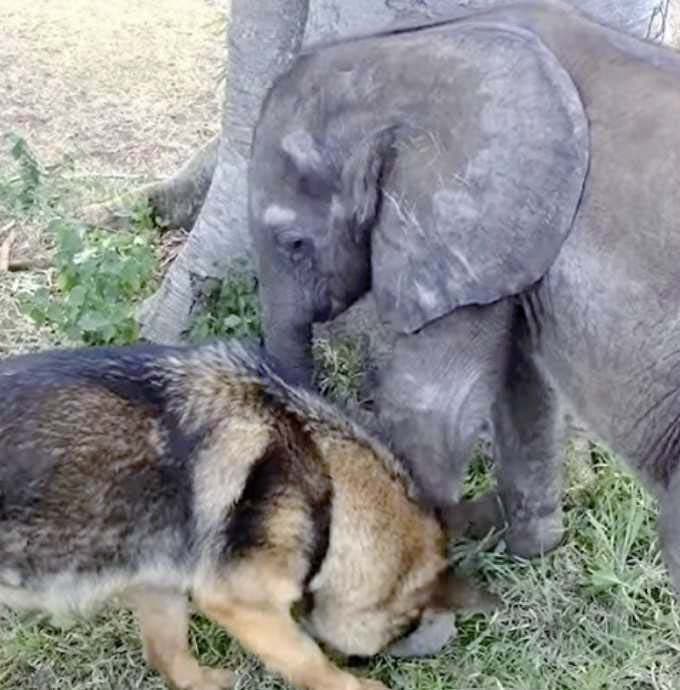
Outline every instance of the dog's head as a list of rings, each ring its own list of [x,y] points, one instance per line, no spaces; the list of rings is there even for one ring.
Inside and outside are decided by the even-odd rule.
[[[311,634],[346,655],[366,657],[382,652],[395,656],[426,656],[438,653],[456,634],[454,611],[486,612],[498,608],[500,601],[496,596],[477,587],[471,581],[457,576],[445,558],[446,539],[443,531],[433,518],[424,517],[422,513],[411,515],[411,521],[402,523],[404,528],[384,539],[373,552],[353,560],[351,546],[344,549],[345,560],[332,567],[333,573],[325,573],[332,584],[320,587],[316,593],[304,624]]]
[[[499,607],[500,601],[494,594],[478,588],[470,581],[456,575],[451,567],[446,567],[423,592],[418,592],[416,598],[420,600],[420,606],[412,609],[408,626],[392,639],[384,651],[390,655],[400,657],[426,656],[438,653],[456,634],[454,611],[489,612]]]

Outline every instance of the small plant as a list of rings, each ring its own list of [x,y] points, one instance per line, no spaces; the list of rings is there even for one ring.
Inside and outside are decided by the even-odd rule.
[[[57,207],[62,205],[64,195],[69,193],[69,188],[63,171],[73,169],[73,161],[68,155],[57,163],[46,164],[40,160],[26,140],[18,134],[8,133],[2,137],[3,146],[2,159],[4,164],[5,152],[10,161],[0,169],[0,205],[14,217],[20,216],[34,220],[39,217],[43,220],[58,215]]]
[[[0,194],[4,202],[10,206],[15,206],[24,211],[30,209],[36,202],[42,182],[47,173],[33,152],[24,138],[14,133],[10,133],[4,136],[10,145],[9,152],[16,165],[16,174],[0,181]]]
[[[359,343],[353,339],[349,338],[332,343],[326,340],[318,340],[314,343],[313,352],[317,365],[316,380],[321,392],[337,402],[343,403],[359,401],[359,394],[364,375],[364,358]]]
[[[135,230],[136,234],[145,233],[155,236],[157,228],[154,218],[153,208],[148,204],[137,204],[130,209],[130,224]]]
[[[57,220],[52,226],[56,241],[56,295],[45,289],[37,291],[26,305],[28,313],[38,324],[48,326],[71,341],[91,345],[125,344],[138,339],[138,327],[134,313],[135,303],[149,295],[154,286],[154,279],[158,258],[155,232],[143,223],[129,231],[109,232],[101,230],[90,230]]]
[[[194,319],[187,338],[194,343],[216,338],[258,338],[262,333],[260,307],[257,292],[257,280],[244,264],[235,264],[227,274],[226,278],[211,291],[206,296],[203,308]]]

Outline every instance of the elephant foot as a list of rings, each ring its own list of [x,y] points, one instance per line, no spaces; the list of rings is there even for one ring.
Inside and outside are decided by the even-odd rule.
[[[505,536],[508,551],[513,555],[525,558],[530,558],[547,554],[559,546],[563,539],[564,534],[563,515],[561,507],[546,515],[535,517],[525,521],[516,521],[511,524]]]

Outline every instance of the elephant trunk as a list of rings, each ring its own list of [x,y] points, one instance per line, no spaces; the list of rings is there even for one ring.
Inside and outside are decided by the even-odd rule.
[[[279,324],[269,327],[265,319],[264,329],[265,333],[265,347],[277,370],[288,383],[310,387],[313,383],[313,362],[311,348],[312,331],[311,322],[305,325],[284,327]]]
[[[280,375],[289,383],[309,387],[313,385],[312,328],[313,315],[305,309],[303,300],[291,299],[293,292],[279,281],[275,290],[265,281],[266,288],[262,290],[260,295],[263,312],[264,343],[268,354]]]

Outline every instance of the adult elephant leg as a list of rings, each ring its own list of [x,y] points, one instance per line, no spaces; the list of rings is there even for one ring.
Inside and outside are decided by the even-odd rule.
[[[392,447],[409,465],[426,500],[448,514],[460,497],[467,469],[477,440],[491,429],[490,423],[493,404],[502,386],[512,311],[508,303],[500,302],[486,307],[469,307],[459,310],[428,325],[416,334],[398,337],[389,365],[380,373],[376,403],[381,424]]]
[[[504,389],[497,401],[494,411],[495,457],[498,467],[499,490],[509,524],[506,540],[510,551],[518,556],[529,557],[548,552],[559,544],[563,536],[562,491],[566,425],[557,394],[531,356],[524,352],[520,344],[514,343],[506,374]]]

